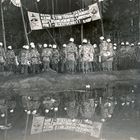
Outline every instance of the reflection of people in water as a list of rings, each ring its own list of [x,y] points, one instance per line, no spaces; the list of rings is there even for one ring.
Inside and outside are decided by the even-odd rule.
[[[11,129],[12,125],[11,127],[11,124],[6,124],[8,125],[0,125],[0,130],[6,130]]]

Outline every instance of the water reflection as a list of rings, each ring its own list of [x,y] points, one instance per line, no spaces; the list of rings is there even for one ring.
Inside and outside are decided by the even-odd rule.
[[[109,131],[109,133],[103,137],[111,137],[113,132],[111,132],[108,126],[110,126],[110,124],[113,129],[117,129],[121,126],[121,122],[126,128],[124,129],[129,129],[130,126],[124,122],[129,121],[129,123],[136,122],[131,124],[133,128],[140,128],[136,124],[138,119],[140,118],[140,104],[139,100],[140,98],[139,91],[140,87],[138,85],[130,86],[123,85],[119,85],[114,88],[108,89],[90,89],[90,87],[86,88],[85,92],[75,92],[67,93],[51,94],[43,96],[21,96],[17,95],[5,97],[4,96],[0,98],[0,127],[1,131],[0,135],[0,139],[10,140],[27,139],[31,139],[30,133],[32,124],[33,116],[43,116],[54,119],[59,118],[67,118],[73,120],[73,121],[78,119],[82,122],[86,122],[90,121],[95,122],[99,122],[103,123],[103,131]],[[117,125],[120,124],[120,126]]]

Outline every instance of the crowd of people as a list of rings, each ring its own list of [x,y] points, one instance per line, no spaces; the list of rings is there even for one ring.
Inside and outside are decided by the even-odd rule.
[[[135,44],[127,42],[121,42],[120,44],[112,43],[111,39],[106,39],[102,36],[100,37],[100,41],[99,45],[95,44],[92,45],[88,39],[83,39],[81,45],[76,45],[74,41],[74,38],[70,38],[68,44],[63,44],[61,48],[59,45],[59,47],[55,44],[39,44],[37,45],[33,42],[30,43],[30,45],[24,45],[20,51],[19,54],[16,54],[15,51],[12,46],[8,46],[6,51],[3,47],[3,43],[1,41],[0,44],[0,71],[6,71],[4,70],[15,72],[19,72],[24,74],[33,73],[33,74],[43,72],[41,71],[46,72],[50,70],[56,71],[57,72],[68,73],[72,73],[79,72],[86,73],[95,71],[99,71],[104,70],[102,71],[122,70],[131,69],[140,67],[140,42],[135,43]]]

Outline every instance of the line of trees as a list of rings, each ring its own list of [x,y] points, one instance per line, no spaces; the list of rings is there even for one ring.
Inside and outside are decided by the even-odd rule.
[[[107,37],[111,36],[114,41],[115,42],[119,42],[122,40],[127,40],[134,41],[138,40],[139,36],[138,23],[139,25],[139,5],[138,7],[139,0],[103,0],[105,1],[101,2],[102,6],[103,17],[104,23],[105,33]],[[32,41],[40,42],[40,43],[44,42],[49,43],[54,43],[53,41],[46,30],[36,31],[30,31],[27,14],[27,10],[31,11],[51,14],[53,12],[57,14],[60,13],[60,14],[72,11],[79,9],[83,6],[85,7],[97,1],[95,0],[53,0],[53,4],[51,0],[41,0],[37,4],[37,0],[22,0],[24,12],[25,19],[27,23],[27,27],[29,34],[29,39]],[[10,3],[10,0],[6,0],[4,4],[3,3],[4,16],[5,20],[6,36],[7,45],[14,44],[12,45],[16,48],[20,48],[25,42],[24,32],[20,11],[20,9],[14,6]],[[58,44],[66,43],[67,40],[72,36],[76,38],[76,42],[80,44],[80,25],[76,25],[76,26],[60,28],[53,29],[49,29],[50,32],[54,37]],[[96,42],[98,38],[101,34],[101,30],[100,21],[95,21],[95,22],[84,24],[84,37],[85,37],[89,38],[92,42]],[[0,39],[2,42],[2,32],[0,32]],[[54,9],[53,11],[52,5],[54,5]],[[2,27],[0,23],[0,28]]]

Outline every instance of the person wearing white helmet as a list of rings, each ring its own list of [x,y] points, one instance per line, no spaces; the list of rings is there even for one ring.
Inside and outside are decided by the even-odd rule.
[[[59,52],[57,48],[57,45],[55,44],[53,44],[52,56],[51,63],[52,69],[57,72],[58,72],[58,65],[60,60],[60,56]]]
[[[101,42],[99,46],[100,48],[100,54],[99,59],[100,57],[99,62],[101,63],[103,71],[106,71],[111,70],[112,67],[110,66],[112,66],[110,61],[108,60],[111,59],[111,52],[110,52],[112,47],[109,47],[113,44],[109,42],[112,40],[108,39],[107,40],[106,42],[105,40]]]
[[[51,45],[48,46],[46,43],[45,45],[44,43],[43,48],[41,55],[43,64],[43,69],[45,72],[50,70],[50,63],[52,56],[52,49],[48,47]]]
[[[66,50],[67,45],[65,44],[64,43],[60,51],[60,63],[61,67],[60,65],[61,71],[62,73],[65,72],[66,68],[66,57],[67,57],[66,53],[67,55]]]
[[[114,55],[113,44],[111,43],[111,39],[107,39],[107,51],[108,55],[107,62],[107,69],[108,71],[112,71],[113,70],[113,66],[112,63],[113,65]]]
[[[89,61],[90,57],[89,59],[90,54],[90,50],[91,50],[89,45],[86,43],[88,43],[87,39],[83,39],[81,49],[82,63],[82,71],[83,73],[87,73],[89,69]]]
[[[74,38],[71,38],[68,44],[67,43],[66,51],[67,55],[66,66],[66,71],[72,73],[74,73],[76,68],[77,52],[78,54],[77,49],[77,48],[74,42]]]
[[[15,72],[16,72],[16,58],[14,50],[13,51],[12,46],[8,46],[8,49],[6,53],[6,60],[8,68],[8,71]]]
[[[5,51],[3,47],[3,43],[1,41],[0,44],[0,71],[3,72],[4,71],[4,67],[6,60],[6,55]]]
[[[74,43],[74,38],[71,37],[69,40],[69,41]]]
[[[21,50],[20,57],[20,62],[19,60],[21,67],[21,73],[27,75],[29,71],[30,64],[31,60],[30,55],[29,46],[28,45],[24,45],[22,48],[24,49]]]
[[[89,71],[92,72],[94,71],[96,61],[95,63],[95,52],[94,47],[91,43],[89,39],[88,40],[87,46],[88,45],[90,49],[89,56]]]
[[[31,54],[31,64],[32,72],[33,74],[41,72],[40,71],[39,66],[41,63],[40,59],[40,55],[34,43],[29,44],[31,45],[30,56]]]
[[[125,57],[125,63],[124,67],[125,65],[124,69],[128,69],[133,68],[133,60],[134,48],[131,48],[131,45],[127,40],[126,44]]]
[[[118,64],[118,70],[121,70],[126,69],[126,46],[124,42],[121,42],[120,49],[119,49],[117,57],[118,62],[117,66]],[[126,44],[129,44],[127,41]]]

